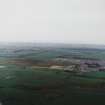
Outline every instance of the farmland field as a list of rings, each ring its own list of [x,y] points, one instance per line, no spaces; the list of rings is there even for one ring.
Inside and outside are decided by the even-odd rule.
[[[95,48],[76,47],[63,46],[65,45],[56,46],[50,45],[52,46],[37,46],[33,44],[29,46],[25,45],[26,46],[18,45],[5,45],[0,47],[0,105],[105,105],[105,67],[104,69],[105,61],[105,49]],[[70,67],[75,67],[73,68]]]

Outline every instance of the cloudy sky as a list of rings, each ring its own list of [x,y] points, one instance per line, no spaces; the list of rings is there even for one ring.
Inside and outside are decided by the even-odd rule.
[[[39,42],[68,43],[77,43],[98,44],[105,44],[105,0],[0,0],[0,41],[9,42]]]

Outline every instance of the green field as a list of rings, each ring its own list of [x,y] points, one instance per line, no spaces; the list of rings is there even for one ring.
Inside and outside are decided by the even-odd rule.
[[[9,69],[0,69],[0,98],[1,102],[5,105],[24,105],[22,104],[29,105],[50,105],[48,104],[55,105],[59,105],[57,104],[66,105],[74,105],[83,104],[87,105],[90,104],[99,105],[99,103],[104,102],[104,96],[105,98],[104,90],[94,90],[94,88],[92,89],[81,89],[78,87],[83,85],[86,87],[89,85],[94,87],[104,82],[105,82],[104,80],[93,78],[86,77],[82,77],[79,75],[75,75],[72,73],[59,72],[55,70],[45,70],[41,69],[33,70],[29,68],[28,68],[24,70],[20,68],[13,66],[11,66],[7,68]]]

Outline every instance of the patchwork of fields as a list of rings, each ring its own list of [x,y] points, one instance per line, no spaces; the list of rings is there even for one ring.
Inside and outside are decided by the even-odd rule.
[[[14,45],[16,46],[5,46],[0,48],[0,104],[3,105],[105,105],[105,73],[104,69],[105,51],[104,49],[92,48],[73,48],[62,46],[56,46],[58,47],[53,46],[49,47],[50,46],[33,46],[35,45],[29,46],[18,46]],[[84,63],[88,64],[85,66],[87,70],[86,71],[84,67],[82,71],[80,64],[84,65],[82,64]]]

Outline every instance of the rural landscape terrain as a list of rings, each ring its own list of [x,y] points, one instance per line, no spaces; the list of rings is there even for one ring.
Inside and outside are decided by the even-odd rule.
[[[0,47],[0,105],[105,105],[105,48],[104,46],[88,45],[77,45],[55,44],[49,44],[27,43],[12,43],[8,44],[1,44]]]

